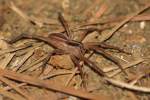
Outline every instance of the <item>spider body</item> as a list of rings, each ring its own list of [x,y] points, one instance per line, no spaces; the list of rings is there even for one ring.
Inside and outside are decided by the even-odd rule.
[[[14,38],[9,42],[12,43],[13,43],[23,38],[35,39],[38,40],[43,41],[51,46],[55,48],[55,54],[68,54],[70,55],[72,59],[76,66],[81,67],[79,63],[80,61],[84,61],[89,67],[99,74],[103,76],[106,76],[104,72],[93,62],[87,58],[85,56],[84,58],[84,53],[85,55],[86,51],[93,50],[103,55],[107,58],[114,62],[115,63],[119,66],[122,66],[115,60],[116,59],[104,51],[104,48],[111,48],[113,47],[110,47],[104,44],[98,45],[94,43],[87,43],[83,44],[72,40],[69,40],[65,35],[60,33],[61,34],[57,34],[58,33],[54,34],[50,34],[49,37],[44,37],[35,35],[21,34],[21,35]],[[114,46],[113,48],[116,49]],[[121,51],[120,48],[119,50]]]
[[[86,43],[78,42],[71,39],[72,35],[68,25],[62,15],[60,13],[59,18],[59,19],[61,23],[65,30],[66,34],[62,33],[53,33],[48,36],[50,37],[44,37],[35,35],[23,34],[20,35],[12,39],[10,42],[11,43],[15,42],[23,38],[27,38],[34,39],[38,40],[43,41],[51,46],[55,48],[55,50],[50,54],[69,54],[75,65],[78,66],[79,70],[81,70],[81,65],[79,63],[82,61],[86,64],[97,73],[103,76],[106,76],[104,72],[93,62],[84,56],[86,52],[90,50],[98,53],[102,55],[113,62],[117,65],[118,65],[122,72],[126,73],[123,69],[121,65],[115,58],[105,51],[105,49],[114,49],[124,53],[128,53],[124,51],[124,50],[117,47],[113,46],[103,43],[97,43],[92,42]],[[84,35],[83,37],[85,37]]]

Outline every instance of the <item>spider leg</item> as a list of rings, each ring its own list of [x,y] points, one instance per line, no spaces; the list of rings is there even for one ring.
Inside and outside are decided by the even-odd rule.
[[[73,62],[75,65],[76,66],[77,66],[81,74],[81,78],[83,74],[82,67],[79,63],[81,62],[75,57],[75,56],[71,55],[71,58]]]
[[[113,49],[123,53],[131,55],[131,53],[126,51],[123,49],[116,46],[110,45],[103,42],[102,43],[96,42],[88,42],[83,44],[86,49],[88,49],[93,46],[102,48],[107,49]]]
[[[85,75],[82,69],[83,64],[80,64],[81,60],[80,62],[75,56],[71,55],[71,58],[75,65],[76,66],[77,66],[80,73],[81,78],[83,81],[83,87],[86,87],[86,84],[84,75]]]
[[[55,48],[56,48],[58,47],[54,44],[58,43],[63,42],[61,43],[66,42],[68,41],[63,38],[62,37],[61,35],[60,37],[55,35],[54,34],[49,37],[45,37],[36,35],[24,34],[24,33],[20,35],[12,38],[10,41],[8,40],[5,41],[11,44],[21,39],[25,38],[29,39],[33,39],[37,40],[42,41],[50,45]]]
[[[60,13],[58,13],[58,18],[60,22],[64,28],[66,32],[66,34],[70,40],[72,37],[71,31],[67,22],[64,18],[62,14]]]
[[[82,58],[85,63],[94,71],[98,74],[102,76],[106,76],[107,78],[107,76],[96,64],[87,58],[84,57]]]
[[[96,46],[94,46],[90,49],[93,49],[98,53],[102,54],[104,57],[112,61],[113,62],[117,65],[118,65],[118,66],[122,71],[124,73],[127,75],[127,74],[120,63],[118,62],[116,58],[113,57],[113,56],[106,52],[105,51],[104,49]]]
[[[118,51],[124,53],[131,55],[131,53],[126,51],[123,49],[116,46],[114,46],[104,43],[100,44],[99,46],[106,49],[113,49]]]
[[[46,42],[48,42],[45,40],[49,38],[45,37],[43,37],[35,35],[25,34],[27,33],[23,33],[19,35],[14,37],[9,40],[6,41],[11,44],[16,42],[17,41],[18,41],[24,38],[33,39],[40,40]]]
[[[13,43],[19,40],[24,38],[26,35],[24,32],[23,34],[21,34],[12,38],[9,40],[6,41],[9,43]]]

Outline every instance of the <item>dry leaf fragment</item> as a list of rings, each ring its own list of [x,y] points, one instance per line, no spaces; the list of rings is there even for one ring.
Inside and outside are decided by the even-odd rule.
[[[33,55],[34,51],[35,50],[32,50],[30,51],[24,56],[16,67],[14,67],[13,71],[17,71],[29,58]]]
[[[1,61],[0,65],[2,69],[5,69],[12,59],[15,55],[15,53],[11,53],[13,54],[9,53],[7,54],[6,54],[4,59]]]

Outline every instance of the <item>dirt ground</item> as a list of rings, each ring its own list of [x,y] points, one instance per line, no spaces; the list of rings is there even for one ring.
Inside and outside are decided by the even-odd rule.
[[[1,51],[9,49],[10,50],[19,46],[27,44],[31,44],[35,45],[31,48],[22,49],[14,52],[10,52],[4,55],[4,54],[0,56],[0,62],[1,67],[5,65],[6,69],[9,69],[15,71],[16,66],[21,66],[18,72],[35,77],[42,77],[49,76],[44,80],[48,80],[58,84],[61,86],[72,86],[77,89],[84,89],[92,93],[100,94],[108,96],[112,98],[112,100],[150,100],[150,93],[135,91],[128,89],[115,86],[106,81],[103,77],[96,74],[85,64],[82,69],[85,75],[85,81],[86,87],[81,87],[82,80],[80,76],[76,70],[76,74],[68,84],[66,83],[76,69],[73,62],[68,55],[60,55],[52,56],[48,63],[43,65],[44,64],[40,62],[34,65],[30,68],[28,70],[22,71],[25,67],[31,65],[32,63],[45,56],[48,52],[54,49],[49,45],[40,41],[37,41],[33,39],[24,39],[17,42],[13,44],[6,43],[3,39],[8,40],[18,35],[23,33],[48,37],[49,34],[56,32],[61,32],[63,28],[58,20],[58,13],[61,12],[69,25],[70,28],[73,29],[77,28],[82,25],[85,25],[91,22],[96,23],[101,22],[107,25],[111,23],[106,21],[109,19],[116,19],[121,17],[119,16],[124,16],[129,15],[137,11],[141,8],[146,4],[150,3],[150,0],[0,0],[0,47]],[[129,66],[127,65],[131,63],[132,66],[126,70],[128,76],[123,73],[117,73],[116,75],[112,75],[115,71],[105,72],[113,78],[113,79],[127,83],[133,82],[137,79],[134,85],[141,87],[145,87],[150,89],[150,75],[149,77],[150,69],[150,30],[150,21],[150,8],[141,14],[149,15],[149,20],[131,21],[119,29],[106,43],[117,47],[122,48],[126,51],[131,52],[131,55],[123,53],[118,52],[110,49],[106,50],[109,53],[119,61],[123,65]],[[21,88],[26,91],[31,95],[38,98],[38,100],[78,100],[79,98],[74,97],[63,94],[58,93],[54,94],[57,95],[57,99],[51,98],[54,92],[40,88],[29,86],[22,86]],[[118,66],[98,53],[94,53],[89,59],[102,69],[107,70]],[[116,24],[114,26],[105,29],[105,28],[98,32],[94,31],[87,35],[83,42],[97,42],[103,40],[103,34],[106,34],[119,22],[125,19],[124,18],[119,21],[111,22]],[[30,18],[25,18],[21,16],[17,13],[11,8],[12,2],[18,8]],[[82,30],[74,32],[74,40],[79,42],[81,35],[84,31]],[[2,94],[0,97],[4,100],[10,100],[12,99]],[[96,28],[100,28],[104,25],[102,24],[90,26]],[[5,85],[1,79],[1,88],[7,87],[7,83]],[[96,15],[100,8],[102,8],[101,16]],[[132,63],[139,60],[142,61],[138,64],[132,64]],[[43,66],[45,68],[44,72],[39,76]],[[30,56],[30,58],[21,63],[24,58]],[[17,92],[13,90],[7,90],[12,93],[17,94]],[[86,56],[90,55],[88,52]],[[13,58],[9,60],[10,56]],[[3,55],[6,58],[2,58]],[[139,76],[143,75],[143,77]]]

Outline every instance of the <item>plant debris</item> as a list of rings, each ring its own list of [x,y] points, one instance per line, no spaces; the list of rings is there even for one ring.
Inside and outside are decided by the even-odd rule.
[[[7,100],[50,100],[78,100],[82,99],[89,100],[131,100],[129,99],[138,100],[149,100],[150,95],[149,73],[150,75],[149,46],[150,40],[149,29],[150,13],[149,15],[150,6],[148,1],[141,1],[137,0],[130,2],[126,0],[84,0],[86,1],[78,0],[51,0],[37,1],[31,0],[25,1],[15,0],[11,1],[7,0],[1,0],[0,3],[0,99]]]

